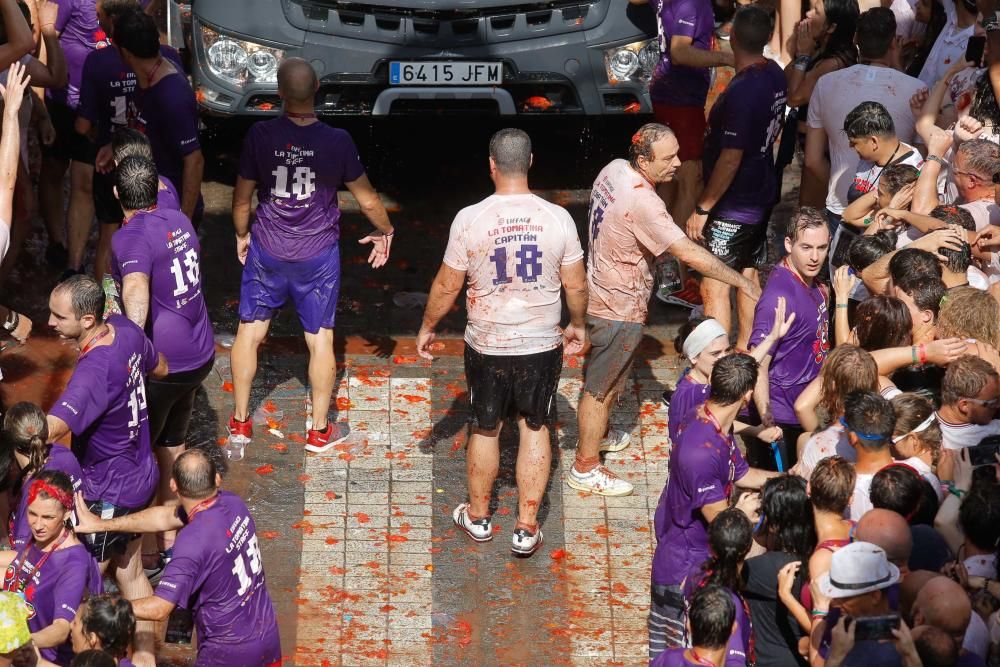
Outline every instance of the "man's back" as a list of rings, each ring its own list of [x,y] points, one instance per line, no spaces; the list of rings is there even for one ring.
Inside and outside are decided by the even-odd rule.
[[[173,557],[164,571],[156,591],[158,597],[194,612],[199,640],[199,664],[210,664],[202,656],[202,652],[225,644],[243,655],[260,653],[262,657],[272,648],[268,639],[272,634],[276,635],[276,620],[271,599],[267,590],[255,524],[244,502],[237,495],[221,490],[213,501],[208,501],[205,508],[194,513],[177,535]],[[235,657],[231,664],[241,664]]]
[[[693,47],[708,51],[712,49],[714,41],[714,16],[710,0],[653,0],[652,4],[657,14],[661,59],[653,74],[649,89],[651,99],[672,106],[705,106],[711,77],[709,69],[672,64],[670,52],[671,41],[674,36],[691,38]]]
[[[317,122],[302,126],[283,116],[276,119],[258,123],[251,128],[244,143],[239,172],[240,177],[256,182],[259,202],[252,234],[268,254],[285,261],[302,261],[316,256],[338,241],[340,211],[337,205],[337,190],[365,174],[355,145],[348,132]]]
[[[817,82],[809,102],[808,124],[810,128],[822,128],[826,131],[830,154],[830,178],[826,207],[839,215],[847,205],[847,194],[859,157],[851,147],[842,125],[849,112],[863,101],[879,102],[885,106],[894,122],[898,139],[906,144],[913,140],[916,120],[909,106],[910,97],[926,87],[920,80],[888,67],[859,64],[822,76]]]
[[[165,356],[171,373],[193,370],[205,364],[214,354],[213,334],[204,300],[200,270],[201,247],[196,233],[187,217],[178,210],[158,209],[139,212],[112,236],[113,274],[119,284],[128,274],[139,273],[148,276],[150,297],[147,330],[157,350]]]
[[[558,326],[561,314],[561,267],[583,260],[583,253],[574,222],[566,210],[531,194],[510,195],[494,195],[459,212],[452,225],[444,262],[454,269],[467,272],[467,301],[469,317],[465,340],[480,353],[494,355],[528,355],[553,349],[560,344],[561,334]]]
[[[589,213],[589,254],[588,267],[589,299],[588,314],[608,320],[645,323],[653,283],[652,262],[675,242],[684,238],[684,233],[674,222],[652,184],[623,159],[611,161],[599,174],[592,189]]]

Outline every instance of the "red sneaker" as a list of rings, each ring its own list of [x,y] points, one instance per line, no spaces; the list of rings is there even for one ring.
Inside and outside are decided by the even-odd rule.
[[[309,429],[307,433],[307,441],[305,448],[308,452],[321,453],[325,452],[334,446],[344,441],[350,435],[350,430],[346,423],[338,422],[329,422],[324,430]]]
[[[249,441],[252,436],[252,422],[249,418],[244,421],[235,420],[235,415],[231,415],[229,422],[228,429],[230,437],[241,437]]]

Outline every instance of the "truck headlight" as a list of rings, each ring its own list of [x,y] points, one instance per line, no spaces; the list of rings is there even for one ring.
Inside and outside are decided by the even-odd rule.
[[[604,57],[607,75],[610,82],[615,83],[630,81],[640,81],[645,82],[650,79],[661,58],[658,40],[654,38],[604,50]]]
[[[210,28],[202,26],[201,37],[206,56],[206,64],[213,74],[238,86],[244,86],[249,83],[276,83],[279,64],[284,55],[284,51],[221,34]]]

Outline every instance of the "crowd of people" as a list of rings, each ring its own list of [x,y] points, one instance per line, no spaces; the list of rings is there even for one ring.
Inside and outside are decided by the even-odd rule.
[[[601,454],[629,448],[630,434],[609,424],[641,346],[658,265],[675,260],[698,285],[701,300],[674,343],[689,365],[668,392],[669,474],[656,508],[648,626],[650,663],[662,667],[784,666],[973,667],[1000,660],[1000,201],[1000,18],[994,0],[825,0],[739,3],[727,24],[710,0],[654,0],[662,57],[649,85],[656,120],[637,129],[624,157],[607,163],[594,180],[583,243],[569,212],[531,193],[531,139],[522,129],[501,129],[490,140],[488,169],[496,192],[455,216],[416,342],[419,355],[432,360],[436,329],[465,290],[467,310],[464,358],[472,415],[467,455],[468,500],[453,508],[453,523],[475,542],[494,539],[490,497],[499,471],[499,434],[506,421],[518,427],[518,507],[510,551],[529,558],[545,543],[538,513],[550,484],[552,448],[548,424],[565,354],[586,353],[575,457],[563,480],[572,491],[623,497],[635,489]],[[137,0],[1,0],[0,275],[11,268],[37,208],[48,229],[47,260],[65,273],[49,296],[49,326],[80,349],[72,377],[48,411],[27,402],[7,407],[0,444],[0,487],[11,500],[0,607],[0,664],[151,666],[167,620],[177,609],[193,611],[200,665],[277,666],[283,658],[252,513],[222,482],[212,452],[186,446],[196,391],[214,367],[216,351],[201,279],[202,158],[195,98],[176,51],[161,44],[156,23]],[[394,229],[348,134],[316,118],[317,74],[307,61],[286,57],[277,73],[283,113],[253,126],[245,138],[233,200],[236,259],[243,265],[237,334],[232,348],[233,400],[226,452],[238,460],[253,436],[250,402],[258,351],[274,314],[290,300],[299,315],[309,354],[305,450],[325,453],[348,435],[328,414],[335,381],[333,335],[341,278],[337,189],[350,190],[371,226],[369,265],[377,270],[389,259]],[[781,223],[773,219],[787,167],[800,161],[799,206]],[[30,318],[0,306],[3,330],[22,342],[31,332]],[[706,116],[712,68],[736,70]],[[82,270],[94,218],[101,224],[93,276]]]

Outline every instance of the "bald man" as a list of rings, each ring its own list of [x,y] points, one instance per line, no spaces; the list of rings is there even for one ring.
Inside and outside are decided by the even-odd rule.
[[[854,533],[855,541],[869,542],[881,547],[886,553],[888,560],[899,568],[901,577],[905,578],[909,574],[908,563],[912,549],[912,538],[910,528],[905,519],[897,513],[886,509],[873,509],[864,514],[857,524]]]
[[[983,621],[977,614],[973,614],[970,600],[964,589],[956,582],[945,576],[938,576],[928,581],[920,590],[916,597],[911,611],[912,619],[912,626],[929,625],[939,628],[950,635],[961,648],[959,662],[960,667],[973,667],[984,664],[985,655],[984,651],[988,651],[988,632]],[[979,635],[985,635],[987,640],[984,647]]]
[[[338,429],[328,418],[335,374],[333,330],[340,284],[338,189],[344,186],[354,195],[364,214],[376,230],[358,242],[374,246],[368,261],[376,269],[388,261],[393,231],[386,210],[368,179],[351,136],[345,131],[328,126],[317,119],[313,100],[320,84],[310,64],[300,58],[287,58],[278,70],[278,87],[285,111],[279,118],[258,123],[249,130],[245,141],[232,203],[238,261],[244,265],[239,305],[240,324],[231,354],[235,407],[229,422],[231,444],[247,445],[252,435],[249,407],[250,392],[257,365],[257,350],[267,333],[272,315],[291,299],[302,323],[310,357],[308,374],[312,401],[311,423],[307,415],[306,450],[323,453],[346,437],[346,429]],[[250,229],[251,202],[255,189],[258,195],[255,225]]]

